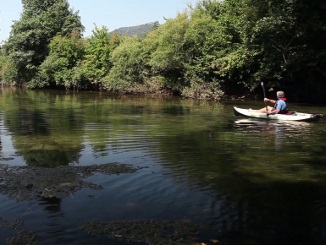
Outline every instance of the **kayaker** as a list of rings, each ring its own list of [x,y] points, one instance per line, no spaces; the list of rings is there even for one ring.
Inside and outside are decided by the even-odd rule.
[[[287,114],[288,112],[285,95],[283,91],[277,91],[276,96],[277,94],[277,100],[270,99],[268,98],[264,98],[264,102],[268,102],[274,104],[274,106],[267,106],[258,110],[261,112],[271,114]]]

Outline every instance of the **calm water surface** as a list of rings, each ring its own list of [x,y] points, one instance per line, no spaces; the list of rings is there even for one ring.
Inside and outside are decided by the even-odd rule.
[[[263,106],[263,102],[230,102],[221,104],[214,102],[198,102],[176,99],[147,98],[132,96],[113,96],[106,93],[74,93],[42,91],[1,90],[0,95],[0,131],[1,141],[0,164],[15,166],[32,166],[55,167],[62,165],[81,166],[115,162],[132,164],[137,167],[146,167],[132,174],[110,175],[96,174],[88,179],[103,186],[103,190],[83,189],[66,198],[53,202],[42,200],[18,202],[0,194],[0,218],[11,222],[18,218],[23,220],[25,229],[37,233],[39,244],[126,244],[101,237],[89,236],[79,229],[80,224],[88,220],[99,219],[105,221],[130,220],[174,220],[179,219],[210,226],[209,236],[228,244],[326,244],[326,119],[313,123],[281,123],[244,120],[233,115],[232,105],[255,108]],[[291,109],[306,112],[316,112],[326,114],[326,109],[292,104]],[[6,244],[6,239],[14,235],[14,230],[0,228],[0,244]]]

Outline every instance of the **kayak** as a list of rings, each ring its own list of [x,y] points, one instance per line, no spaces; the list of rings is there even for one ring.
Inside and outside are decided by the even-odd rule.
[[[238,116],[242,116],[246,117],[253,118],[268,120],[290,121],[317,121],[321,118],[324,116],[321,114],[313,114],[297,112],[292,112],[289,114],[268,114],[260,112],[257,110],[239,108],[234,106],[234,114]]]

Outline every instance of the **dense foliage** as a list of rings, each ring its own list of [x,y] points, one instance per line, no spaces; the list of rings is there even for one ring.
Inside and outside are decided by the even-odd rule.
[[[317,102],[326,102],[324,94],[326,87],[324,80],[326,75],[326,49],[324,45],[326,38],[326,7],[320,0],[204,0],[172,19],[168,19],[163,25],[155,25],[152,31],[142,37],[127,37],[110,33],[108,29],[95,27],[92,37],[88,38],[81,37],[82,26],[78,14],[71,11],[66,0],[54,1],[23,0],[24,10],[20,20],[15,22],[9,38],[2,48],[0,59],[0,75],[3,83],[24,85],[35,88],[48,87],[82,88],[124,92],[158,93],[167,92],[193,98],[219,99],[226,95],[238,95],[254,91],[262,80],[269,87],[280,87],[286,90],[294,99]]]
[[[74,31],[82,32],[83,28],[78,15],[69,10],[69,5],[66,0],[22,0],[23,8],[23,12],[19,21],[14,22],[9,38],[3,47],[3,52],[5,67],[2,66],[3,79],[8,83],[24,84],[28,85],[34,81],[38,74],[40,66],[49,54],[49,45],[52,39],[57,35],[69,35]],[[39,87],[43,84],[37,84]]]

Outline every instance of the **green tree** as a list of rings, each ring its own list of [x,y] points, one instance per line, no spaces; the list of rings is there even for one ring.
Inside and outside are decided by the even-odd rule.
[[[259,68],[255,73],[256,80],[269,80],[271,85],[281,86],[285,88],[305,100],[325,100],[324,92],[326,88],[325,80],[326,75],[325,71],[326,65],[325,60],[326,23],[326,9],[322,2],[318,0],[307,1],[305,0],[280,0],[276,1],[268,0],[247,0],[247,9],[245,13],[248,18],[252,23],[252,31],[247,33],[251,36],[249,44],[251,48],[255,48],[259,53]],[[254,8],[254,12],[249,10]]]
[[[215,69],[214,73],[223,80],[223,89],[226,93],[237,92],[241,93],[246,89],[252,90],[259,85],[261,81],[268,82],[269,86],[280,86],[289,90],[293,93],[306,94],[310,90],[310,100],[318,94],[319,98],[324,97],[321,91],[326,90],[326,85],[323,81],[325,77],[325,48],[323,44],[326,40],[325,23],[324,13],[326,13],[325,8],[321,2],[317,0],[310,1],[302,0],[227,0],[223,1],[205,0],[199,4],[193,13],[201,12],[200,22],[208,15],[215,21],[206,26],[213,26],[210,31],[202,29],[207,39],[203,41],[202,47],[214,44],[221,47],[201,54],[196,54],[196,58],[207,57],[211,54],[215,59],[212,63]],[[194,31],[198,29],[189,28]]]
[[[3,49],[0,49],[0,78],[1,84],[6,85],[13,85],[13,84],[9,82],[11,78],[12,77],[17,76],[17,71],[14,66],[13,61],[9,56],[5,54]]]
[[[83,39],[81,39],[78,32],[72,32],[70,36],[61,36],[59,35],[53,38],[49,46],[50,48],[50,53],[45,60],[40,66],[39,72],[37,78],[32,80],[34,86],[40,87],[47,86],[54,86],[61,87],[63,86],[67,89],[71,87],[79,88],[81,78],[76,74],[78,64],[82,61],[85,51],[85,43]]]
[[[223,94],[221,90],[221,84],[224,79],[224,74],[221,74],[222,69],[215,65],[217,59],[225,56],[231,46],[232,36],[225,31],[225,27],[205,11],[201,8],[197,8],[190,14],[190,22],[185,35],[187,54],[188,52],[190,58],[186,60],[186,64],[185,79],[189,85],[184,88],[182,92],[185,96],[197,98],[210,98],[218,99]]]
[[[135,36],[133,37],[126,37],[116,49],[112,53],[111,59],[113,67],[108,75],[105,79],[106,83],[105,84],[106,89],[113,91],[127,91],[134,90],[137,85],[143,84],[146,80],[146,75],[145,59],[143,55],[143,45],[142,40]]]
[[[80,34],[83,30],[83,27],[80,21],[80,18],[77,13],[70,10],[67,0],[22,0],[23,6],[23,11],[20,19],[13,24],[8,41],[3,46],[5,53],[9,58],[10,62],[9,63],[12,67],[7,70],[13,71],[6,75],[9,82],[15,82],[19,84],[26,84],[34,78],[38,72],[39,67],[43,62],[49,53],[49,48],[48,46],[52,38],[58,35],[64,36],[69,34],[74,30],[78,30]]]
[[[86,47],[86,51],[85,58],[82,64],[82,69],[85,75],[86,79],[90,81],[94,85],[101,89],[102,88],[103,78],[107,76],[112,66],[110,58],[112,50],[119,45],[120,41],[119,36],[115,35],[111,36],[107,28],[103,26],[102,28],[95,27],[92,37],[88,41],[88,43]]]
[[[163,76],[165,79],[165,86],[169,87],[172,89],[180,89],[184,84],[183,75],[185,70],[184,61],[188,59],[188,54],[185,49],[186,42],[185,37],[185,33],[189,25],[189,20],[187,14],[183,13],[178,15],[175,19],[170,19],[166,21],[166,23],[159,28],[148,34],[144,42],[148,48],[150,55],[149,65],[151,66],[153,75],[158,76]]]
[[[221,87],[226,94],[235,93],[243,93],[244,90],[251,90],[257,86],[252,75],[253,69],[255,71],[257,51],[248,47],[248,36],[250,36],[251,24],[246,15],[244,15],[246,7],[245,1],[231,0],[224,1],[204,1],[200,4],[198,4],[196,9],[193,14],[198,26],[199,27],[190,29],[201,31],[196,35],[202,37],[197,40],[197,45],[201,45],[199,57],[204,66],[210,67],[210,77],[214,77],[218,80]],[[199,24],[205,20],[207,24]],[[198,40],[202,42],[202,45],[198,44]]]

